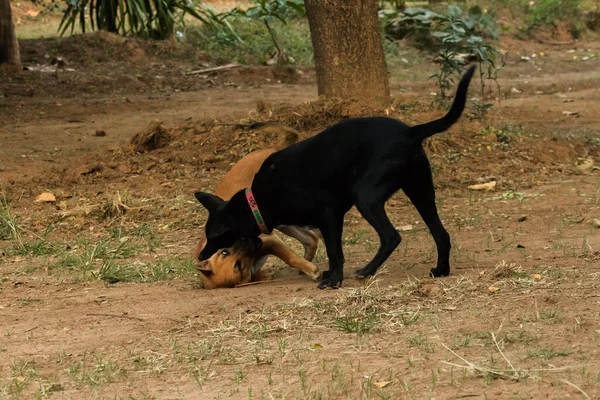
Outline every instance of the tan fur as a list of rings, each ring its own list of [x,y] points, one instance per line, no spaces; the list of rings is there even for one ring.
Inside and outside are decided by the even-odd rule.
[[[270,279],[271,275],[265,271],[260,270],[251,275],[252,266],[264,257],[273,255],[279,258],[289,265],[298,269],[314,279],[317,280],[321,275],[317,267],[310,262],[314,257],[318,242],[318,237],[315,233],[303,228],[291,227],[282,227],[280,230],[287,235],[295,238],[301,242],[305,249],[304,258],[298,256],[290,249],[274,234],[260,236],[263,243],[260,253],[255,257],[233,248],[221,249],[207,260],[201,262],[196,261],[204,287],[209,289],[216,288],[233,287],[247,282]],[[254,176],[266,158],[277,150],[273,149],[266,149],[253,152],[241,159],[223,178],[216,187],[215,194],[225,200],[229,200],[236,192],[251,185]],[[194,259],[198,261],[198,256],[206,243],[206,238],[203,233],[194,251]],[[221,254],[224,249],[228,255]]]

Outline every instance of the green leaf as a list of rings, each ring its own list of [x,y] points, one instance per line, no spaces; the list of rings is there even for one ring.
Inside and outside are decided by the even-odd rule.
[[[448,13],[450,16],[457,17],[461,15],[462,13],[462,9],[459,7],[455,5],[449,5],[448,8]]]

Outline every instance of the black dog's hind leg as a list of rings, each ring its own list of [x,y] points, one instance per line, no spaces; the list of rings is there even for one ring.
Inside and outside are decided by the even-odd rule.
[[[329,261],[329,271],[323,271],[323,278],[319,285],[320,290],[329,287],[340,287],[343,280],[343,270],[344,258],[342,246],[342,236],[344,217],[344,213],[340,213],[330,209],[325,211],[321,222],[319,228],[323,237]]]
[[[371,226],[375,229],[379,236],[380,242],[380,246],[375,256],[367,266],[356,271],[355,276],[359,278],[363,278],[369,276],[374,275],[377,270],[392,253],[401,242],[401,237],[389,220],[385,210],[385,205],[386,197],[381,199],[371,200],[364,200],[358,199],[356,205],[358,210]]]
[[[448,276],[450,273],[449,259],[451,246],[450,236],[442,224],[438,214],[435,202],[435,192],[431,173],[427,170],[427,175],[420,176],[420,180],[413,180],[411,184],[405,186],[404,191],[418,211],[431,233],[436,244],[438,255],[437,267],[430,270],[430,275],[434,277]]]

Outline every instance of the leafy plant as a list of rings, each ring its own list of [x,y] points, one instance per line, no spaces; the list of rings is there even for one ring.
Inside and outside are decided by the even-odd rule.
[[[215,58],[217,62],[227,62],[236,61],[244,63],[278,63],[284,62],[308,64],[312,57],[312,46],[307,24],[295,21],[295,17],[303,15],[305,11],[303,0],[286,1],[282,0],[255,0],[252,6],[245,9],[235,8],[220,16],[223,22],[228,24],[228,29],[224,29],[219,25],[208,26],[208,25],[186,27],[183,33],[184,40],[195,44]]]
[[[436,79],[440,91],[435,100],[440,103],[446,103],[451,96],[450,91],[454,84],[455,78],[459,77],[467,61],[476,61],[479,65],[479,72],[481,91],[481,98],[474,106],[472,110],[474,115],[480,118],[484,116],[492,105],[487,102],[486,80],[491,80],[497,83],[497,69],[496,62],[500,54],[490,43],[498,38],[498,26],[493,16],[483,10],[478,6],[471,7],[465,15],[460,7],[453,5],[449,5],[446,13],[437,13],[421,8],[407,8],[401,13],[390,11],[380,11],[380,16],[384,21],[386,35],[391,39],[402,38],[410,35],[419,37],[418,42],[427,43],[427,48],[434,49],[439,53],[437,59],[440,64],[440,70],[430,78]]]
[[[122,35],[131,34],[147,38],[160,39],[172,38],[176,19],[183,24],[184,16],[188,14],[210,26],[218,26],[222,29],[229,28],[226,19],[229,13],[218,13],[210,6],[202,2],[197,5],[191,0],[67,0],[68,5],[59,26],[59,31],[62,36],[69,28],[72,33],[77,25],[85,33],[89,22],[92,31],[96,29],[103,30]]]
[[[305,11],[304,0],[254,0],[255,5],[245,10],[237,8],[232,11],[231,15],[241,16],[254,21],[258,21],[264,24],[268,31],[272,41],[276,49],[276,62],[278,64],[285,60],[289,61],[289,57],[286,56],[284,51],[280,45],[276,35],[272,27],[272,22],[277,19],[285,25],[288,19],[296,15],[304,15]]]
[[[403,10],[406,6],[406,0],[379,0],[378,3],[378,9],[386,9],[388,4],[392,10],[399,10],[399,11]]]
[[[529,2],[528,7],[529,13],[528,17],[530,28],[537,26],[557,26],[560,22],[577,17],[580,13],[580,8],[583,2],[582,0],[539,0],[535,1]]]

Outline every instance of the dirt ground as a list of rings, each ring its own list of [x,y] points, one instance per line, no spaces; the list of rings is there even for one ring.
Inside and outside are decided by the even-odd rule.
[[[62,39],[22,40],[24,66],[47,64],[53,57],[65,57],[69,64],[57,74],[30,70],[16,77],[2,72],[0,92],[0,222],[0,398],[250,399],[543,398],[600,398],[600,238],[600,174],[597,168],[600,133],[598,84],[600,43],[591,41],[559,46],[505,39],[501,46],[510,55],[500,78],[501,93],[485,122],[464,117],[453,129],[428,141],[441,217],[453,240],[451,277],[439,279],[425,277],[436,258],[434,242],[410,202],[399,192],[386,208],[404,240],[378,276],[368,281],[345,280],[343,289],[320,291],[314,282],[272,259],[269,266],[277,274],[272,282],[232,289],[204,290],[199,285],[190,254],[206,215],[193,198],[193,191],[213,188],[230,165],[249,151],[272,144],[273,139],[227,125],[251,120],[284,122],[299,129],[305,137],[350,114],[386,113],[412,123],[430,120],[443,112],[429,107],[436,86],[426,78],[437,68],[427,57],[391,71],[394,106],[385,110],[356,110],[344,103],[321,102],[305,104],[317,95],[313,71],[244,66],[221,73],[189,75],[185,72],[206,68],[206,59],[190,50],[95,34]],[[347,277],[371,258],[379,245],[374,232],[354,210],[347,214],[344,245]],[[133,151],[127,140],[159,120],[171,139],[166,147],[140,154]],[[494,191],[469,191],[468,185],[497,181]],[[55,202],[35,202],[42,192],[53,193]],[[315,263],[326,270],[326,258],[321,247]],[[471,96],[478,96],[475,81]]]

